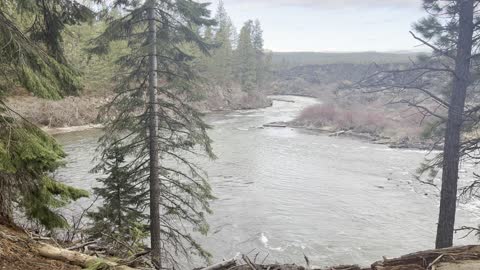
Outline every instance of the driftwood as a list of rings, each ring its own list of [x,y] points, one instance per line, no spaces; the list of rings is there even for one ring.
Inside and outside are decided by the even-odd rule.
[[[227,269],[231,267],[236,265],[236,259],[234,258],[232,259],[215,264],[204,268],[201,270],[216,270]]]
[[[431,250],[409,254],[395,259],[386,259],[386,260],[374,263],[371,268],[373,270],[476,270],[480,269],[480,246],[465,246],[461,247],[457,247],[435,250]]]
[[[289,126],[284,122],[271,122],[273,123],[268,123],[263,125],[263,127],[267,127],[280,128],[285,128]]]
[[[361,268],[356,265],[331,267],[313,270],[480,270],[480,246],[464,246],[434,250],[429,250],[410,254],[394,259],[387,259],[384,257],[383,261],[377,262],[367,268]],[[245,264],[237,265],[235,259],[210,266],[201,270],[303,270],[312,269],[309,267],[305,267],[292,264],[273,264],[269,265],[257,264],[251,260],[244,254],[241,258]],[[306,260],[308,266],[308,257]]]
[[[67,262],[71,264],[79,266],[85,268],[91,267],[92,265],[103,264],[112,268],[116,270],[135,270],[127,266],[121,265],[115,262],[109,261],[104,259],[91,256],[77,252],[59,248],[43,243],[39,243],[37,249],[39,254],[44,257],[50,259]]]

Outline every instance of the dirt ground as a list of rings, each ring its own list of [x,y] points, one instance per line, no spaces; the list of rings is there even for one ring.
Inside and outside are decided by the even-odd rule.
[[[0,225],[0,270],[77,270],[82,268],[58,261],[46,259],[38,254],[35,247],[35,241],[29,239],[27,235],[18,228],[13,228],[2,225]]]

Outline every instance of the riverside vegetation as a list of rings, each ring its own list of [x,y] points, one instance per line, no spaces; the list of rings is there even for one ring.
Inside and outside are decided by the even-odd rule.
[[[368,55],[351,53],[350,63],[332,63],[328,60],[320,59],[317,64],[302,65],[276,69],[270,92],[276,94],[289,94],[315,97],[319,99],[320,103],[307,108],[294,120],[288,123],[289,126],[320,130],[336,136],[350,136],[368,140],[374,142],[402,148],[441,149],[440,133],[431,134],[431,129],[433,118],[405,103],[409,95],[403,95],[404,101],[393,101],[390,96],[380,92],[370,92],[365,89],[359,90],[356,84],[366,77],[382,70],[397,69],[404,69],[411,65],[405,61],[409,59],[417,59],[422,54],[404,54],[402,58],[392,58],[387,54]],[[367,63],[370,58],[376,58],[380,64]],[[431,78],[430,80],[438,80],[442,82],[443,78]],[[345,61],[345,55],[341,55],[340,61]],[[277,58],[275,63],[284,61]],[[436,106],[432,101],[428,106]],[[393,61],[388,64],[383,64],[388,61]]]

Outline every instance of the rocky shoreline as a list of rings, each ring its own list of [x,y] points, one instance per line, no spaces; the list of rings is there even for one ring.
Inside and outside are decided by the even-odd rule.
[[[263,128],[286,128],[286,127],[298,129],[302,129],[314,131],[333,137],[345,137],[357,139],[369,142],[375,144],[386,145],[391,148],[396,149],[409,149],[430,151],[435,150],[443,150],[443,144],[423,140],[414,140],[407,138],[394,138],[372,133],[364,133],[351,130],[338,129],[330,126],[318,127],[299,125],[294,122],[271,122],[263,125]]]

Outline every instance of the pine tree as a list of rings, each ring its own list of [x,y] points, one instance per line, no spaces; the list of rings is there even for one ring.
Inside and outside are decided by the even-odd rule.
[[[267,68],[265,58],[264,48],[263,31],[260,22],[257,18],[254,23],[252,27],[252,43],[255,50],[256,58],[256,83],[257,87],[262,88],[265,84],[267,73]]]
[[[477,78],[472,75],[478,65],[477,60],[478,55],[472,54],[472,49],[479,45],[476,37],[479,33],[480,27],[476,22],[480,19],[478,15],[478,8],[475,0],[454,0],[450,1],[436,0],[424,0],[424,8],[429,15],[414,26],[418,34],[412,33],[413,38],[432,49],[432,54],[423,56],[412,62],[410,67],[377,72],[358,84],[372,92],[381,92],[389,94],[393,97],[390,103],[404,103],[416,109],[425,117],[430,117],[436,120],[434,129],[442,130],[444,138],[444,149],[442,153],[419,169],[420,174],[430,173],[429,180],[433,181],[440,167],[442,170],[442,184],[440,198],[440,205],[436,241],[436,248],[452,247],[454,235],[460,160],[479,157],[471,154],[479,149],[478,138],[469,139],[461,134],[466,131],[478,129],[478,121],[474,120],[480,109],[474,104],[475,100],[468,100],[474,92]],[[446,77],[446,81],[437,79]],[[415,91],[413,95],[408,92]]]
[[[73,25],[92,20],[95,14],[86,6],[78,1],[72,0],[18,0],[16,6],[17,10],[23,14],[23,18],[29,27],[28,32],[28,36],[33,42],[42,43],[45,47],[49,55],[53,57],[58,62],[64,65],[68,65],[64,52],[63,44],[63,36],[66,26]],[[30,14],[30,17],[25,16]]]
[[[128,253],[139,251],[138,249],[143,247],[142,241],[147,234],[148,228],[141,223],[146,219],[145,210],[145,197],[143,193],[144,187],[138,185],[134,182],[130,180],[132,178],[126,165],[125,154],[120,147],[115,147],[105,152],[104,162],[93,171],[108,175],[104,178],[98,179],[102,186],[94,189],[94,194],[102,200],[102,205],[95,211],[88,213],[89,217],[93,223],[92,227],[87,230],[93,239],[101,239],[116,254],[120,256],[127,255],[133,255]]]
[[[194,58],[185,51],[184,44],[193,44],[202,52],[207,53],[213,46],[204,42],[195,29],[214,25],[215,21],[209,18],[208,4],[199,3],[189,0],[151,0],[144,2],[117,0],[114,4],[121,4],[124,8],[122,17],[111,22],[104,33],[95,40],[96,45],[92,52],[107,53],[111,42],[118,40],[127,40],[130,53],[119,60],[121,68],[118,73],[115,99],[104,109],[104,115],[111,116],[106,123],[106,132],[100,141],[103,150],[100,166],[106,162],[107,153],[116,147],[128,155],[125,167],[133,184],[145,187],[142,193],[150,195],[145,203],[150,209],[149,222],[153,265],[158,269],[178,264],[179,255],[187,256],[196,255],[207,259],[209,255],[193,238],[190,231],[186,230],[186,224],[202,233],[207,233],[208,227],[204,215],[210,212],[209,200],[213,199],[206,177],[187,157],[200,151],[213,158],[210,142],[207,132],[208,126],[204,122],[200,113],[187,103],[193,95],[197,74],[191,67]]]
[[[431,94],[438,102],[448,110],[446,117],[442,118],[439,126],[444,129],[444,150],[437,163],[426,167],[436,169],[437,166],[442,168],[442,184],[440,198],[439,218],[437,225],[436,248],[444,248],[453,246],[457,200],[458,173],[464,145],[468,145],[468,142],[462,142],[462,133],[471,121],[465,115],[468,94],[471,90],[472,80],[472,48],[477,45],[476,36],[479,29],[475,22],[478,21],[475,0],[438,1],[424,0],[424,8],[430,15],[415,25],[415,30],[426,39],[416,38],[434,49],[432,59],[438,58],[442,61],[429,61],[435,63],[439,62],[445,67],[451,79],[451,87],[443,93]],[[424,71],[441,73],[436,66],[426,66]],[[444,15],[448,15],[449,20],[444,20]]]
[[[43,50],[45,43],[40,41],[33,40],[25,34],[21,23],[24,17],[31,17],[35,15],[27,10],[23,11],[22,6],[12,1],[1,2],[0,9],[0,41],[3,46],[0,52],[0,63],[5,72],[3,78],[0,82],[4,93],[10,89],[16,84],[19,84],[35,95],[42,98],[59,99],[66,95],[78,94],[80,90],[81,86],[78,79],[78,74],[68,66],[60,64],[54,57]],[[11,14],[6,12],[12,10],[22,12]],[[44,41],[50,43],[54,43],[57,41]]]
[[[260,21],[257,18],[252,26],[252,35],[251,33],[252,39],[252,43],[255,50],[256,50],[257,54],[263,54],[264,52],[264,47],[263,30],[262,30]]]
[[[464,121],[464,115],[467,93],[467,89],[471,83],[471,60],[473,43],[474,19],[474,0],[458,0],[455,4],[458,15],[458,36],[456,40],[456,44],[455,69],[453,78],[452,89],[449,105],[448,117],[445,134],[445,142],[443,154],[443,165],[442,184],[439,217],[436,240],[436,248],[444,248],[453,246],[453,238],[455,226],[455,221],[457,198],[458,175],[460,158],[461,142],[461,134]]]
[[[3,99],[14,87],[21,87],[39,97],[57,99],[67,94],[76,94],[80,88],[77,75],[72,69],[58,61],[58,54],[47,53],[43,50],[44,46],[48,47],[58,41],[58,36],[51,35],[43,39],[39,40],[27,35],[22,26],[22,18],[29,17],[36,12],[27,6],[31,1],[12,1],[0,1],[0,69],[2,70],[0,82],[0,222],[13,223],[12,213],[14,205],[18,206],[28,218],[36,220],[49,229],[68,226],[66,222],[57,212],[56,208],[64,206],[71,201],[89,195],[85,192],[62,184],[52,179],[52,172],[63,165],[64,152],[54,139],[20,116],[11,108],[6,105]],[[68,21],[60,21],[61,25],[80,21],[80,13],[70,17]],[[66,13],[73,2],[69,1],[62,1],[57,8],[63,8]],[[46,23],[38,23],[48,32],[51,26]],[[88,11],[82,10],[81,15],[87,16]],[[13,11],[23,11],[14,14]]]
[[[214,67],[211,73],[216,82],[223,86],[227,86],[232,83],[233,77],[233,60],[232,37],[234,29],[231,20],[226,11],[223,2],[224,1],[220,1],[215,19],[218,23],[218,27],[215,33],[214,41],[219,47],[212,51],[212,58],[214,65]]]
[[[238,75],[243,92],[244,91],[250,93],[254,92],[257,89],[256,84],[257,79],[256,76],[256,52],[253,45],[252,36],[253,21],[247,21],[241,29],[239,39],[236,53],[237,55]]]

